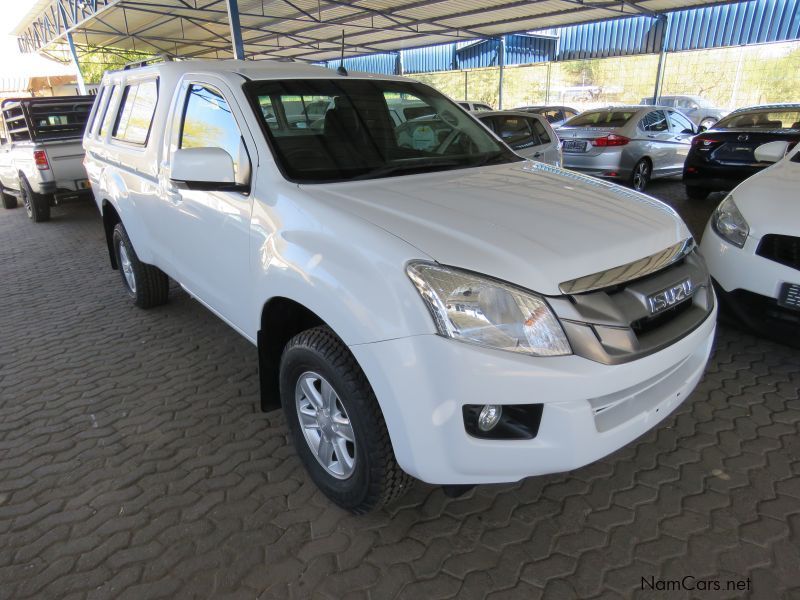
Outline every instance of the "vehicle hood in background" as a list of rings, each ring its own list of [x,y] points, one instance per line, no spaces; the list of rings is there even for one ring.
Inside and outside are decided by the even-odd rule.
[[[797,191],[800,186],[800,164],[791,162],[787,158],[747,179],[731,192],[737,207],[744,217],[750,227],[750,234],[758,238],[769,233],[796,236],[800,236],[800,196]]]
[[[495,166],[343,183],[300,186],[313,198],[338,206],[401,238],[438,262],[492,276],[544,294],[559,294],[559,283],[621,265],[659,252],[690,236],[686,226],[672,209],[661,202],[623,187],[543,164],[526,161]]]

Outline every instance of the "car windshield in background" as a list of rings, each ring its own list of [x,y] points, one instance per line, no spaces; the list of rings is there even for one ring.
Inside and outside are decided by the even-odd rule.
[[[565,123],[565,127],[587,127],[614,128],[624,126],[631,118],[636,111],[631,110],[629,111],[608,111],[586,112],[574,117]]]
[[[772,130],[783,129],[800,129],[800,110],[795,109],[791,110],[779,110],[767,110],[749,111],[730,115],[720,120],[714,127],[714,129],[757,128]]]
[[[346,181],[471,167],[522,160],[493,137],[486,129],[444,96],[427,86],[410,82],[350,79],[341,78],[336,80],[318,79],[250,82],[245,86],[257,115],[261,118],[279,164],[288,179],[303,183]],[[402,111],[406,121],[397,117],[404,105],[414,109]]]

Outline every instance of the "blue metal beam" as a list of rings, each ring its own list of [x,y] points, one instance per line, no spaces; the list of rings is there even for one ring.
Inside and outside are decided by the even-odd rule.
[[[238,0],[226,0],[231,33],[231,39],[234,58],[241,61],[245,58],[244,47],[241,28],[238,4]]]
[[[59,3],[58,6],[61,18],[56,21],[63,24],[66,32],[66,37],[71,56],[77,72],[77,76],[78,90],[81,95],[85,95],[87,92],[84,79],[80,65],[76,48],[71,30],[66,28],[67,14],[63,4]]]

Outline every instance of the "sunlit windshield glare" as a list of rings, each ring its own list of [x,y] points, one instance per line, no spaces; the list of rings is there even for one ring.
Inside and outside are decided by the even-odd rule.
[[[576,116],[565,123],[565,127],[599,127],[612,128],[624,126],[631,118],[635,111],[599,111],[595,112],[589,111]]]
[[[763,110],[759,111],[751,111],[729,115],[718,122],[714,127],[715,129],[736,128],[760,128],[773,130],[778,129],[800,129],[800,110]]]
[[[374,178],[414,173],[471,167],[520,160],[510,150],[495,139],[485,128],[452,102],[428,86],[410,82],[350,79],[337,79],[265,81],[249,83],[247,88],[258,116],[262,119],[276,158],[289,180],[304,182],[324,182]]]

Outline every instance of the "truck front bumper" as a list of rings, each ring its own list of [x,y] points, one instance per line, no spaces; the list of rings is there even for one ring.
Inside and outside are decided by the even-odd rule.
[[[408,473],[428,483],[456,485],[513,482],[529,476],[568,471],[595,461],[631,442],[663,420],[691,393],[702,375],[712,348],[716,322],[716,309],[698,328],[666,349],[630,363],[608,366],[576,356],[537,358],[479,347],[431,334],[351,346],[352,351],[367,376],[379,400],[399,464]],[[466,432],[462,411],[464,404],[529,404],[541,403],[543,407],[537,437],[527,440],[477,439]]]

